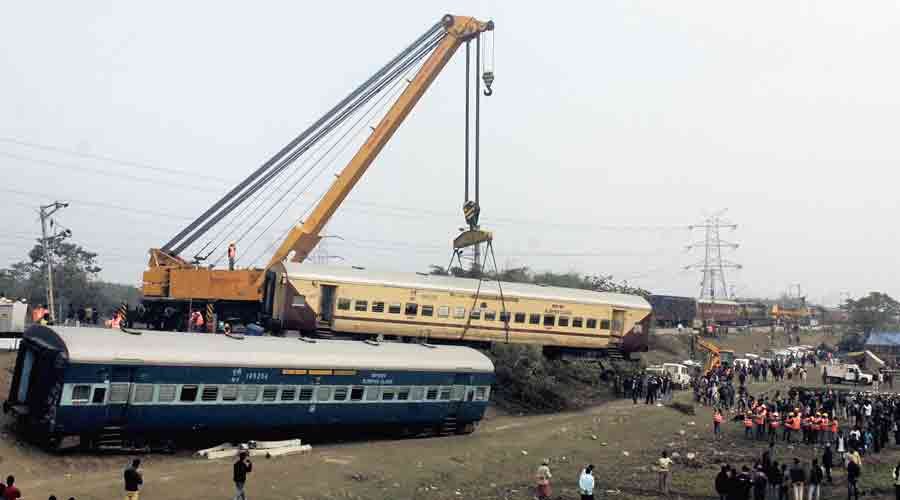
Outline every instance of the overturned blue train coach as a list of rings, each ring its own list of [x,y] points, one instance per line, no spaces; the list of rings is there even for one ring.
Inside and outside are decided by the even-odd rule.
[[[179,434],[208,431],[245,437],[255,431],[319,429],[325,426],[357,426],[363,428],[392,428],[443,433],[472,431],[485,414],[495,370],[490,359],[477,350],[459,346],[277,338],[155,332],[128,333],[107,329],[31,326],[23,336],[4,412],[14,413],[19,430],[51,448],[76,444],[91,448],[143,448],[165,443],[168,447]]]

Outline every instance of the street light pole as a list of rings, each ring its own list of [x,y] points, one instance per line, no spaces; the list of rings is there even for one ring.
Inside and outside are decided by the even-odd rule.
[[[47,291],[47,300],[51,322],[55,323],[56,317],[55,306],[54,301],[52,257],[48,243],[47,228],[47,221],[51,215],[60,209],[68,206],[68,203],[61,203],[57,201],[49,205],[44,206],[40,206],[40,217],[42,229],[42,247],[46,262],[48,286]]]

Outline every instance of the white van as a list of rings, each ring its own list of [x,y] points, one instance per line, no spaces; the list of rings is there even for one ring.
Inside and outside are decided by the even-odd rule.
[[[733,365],[735,369],[743,368],[747,368],[749,369],[750,362],[748,359],[744,358],[737,358],[733,360]]]

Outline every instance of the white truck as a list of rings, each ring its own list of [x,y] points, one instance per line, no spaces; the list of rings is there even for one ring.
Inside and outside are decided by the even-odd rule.
[[[827,383],[835,384],[840,383],[856,383],[866,385],[871,385],[874,377],[870,374],[863,373],[857,364],[843,364],[829,365],[825,364],[823,370],[823,380]]]
[[[646,371],[661,376],[668,374],[674,386],[679,389],[683,389],[690,387],[692,379],[691,374],[693,368],[677,363],[664,363],[661,365],[656,365],[647,367]]]

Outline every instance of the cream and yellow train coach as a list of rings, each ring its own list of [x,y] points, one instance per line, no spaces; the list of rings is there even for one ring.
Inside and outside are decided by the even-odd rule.
[[[351,267],[285,263],[275,269],[277,276],[273,308],[274,317],[285,329],[298,330],[307,336],[325,332],[333,335],[397,337],[406,340],[474,344],[513,343],[542,345],[546,354],[572,354],[591,357],[647,351],[647,330],[645,321],[651,310],[650,304],[641,296],[525,284],[408,273],[381,272]]]

